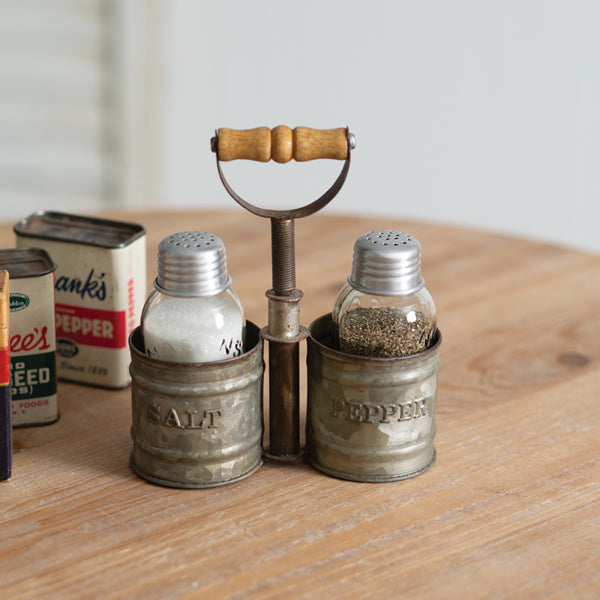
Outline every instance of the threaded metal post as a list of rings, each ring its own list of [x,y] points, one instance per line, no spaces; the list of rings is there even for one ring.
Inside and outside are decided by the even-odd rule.
[[[271,225],[272,276],[273,289],[277,295],[287,295],[294,291],[296,283],[295,280],[295,250],[294,219],[271,218]]]

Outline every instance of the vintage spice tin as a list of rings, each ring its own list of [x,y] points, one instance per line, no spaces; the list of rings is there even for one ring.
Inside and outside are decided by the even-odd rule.
[[[9,479],[11,475],[12,461],[12,426],[11,422],[10,369],[9,336],[9,275],[7,270],[0,270],[0,481]]]
[[[245,352],[237,357],[219,361],[202,363],[187,363],[166,361],[148,357],[145,353],[142,333],[138,326],[130,337],[132,389],[132,421],[131,434],[133,445],[130,464],[136,474],[154,483],[177,488],[208,488],[236,482],[252,474],[262,463],[262,393],[264,367],[262,353],[262,340],[257,326],[247,320],[245,334]]]
[[[54,285],[56,265],[45,250],[38,248],[14,248],[0,251],[0,268],[8,270],[10,281],[10,384],[13,427],[54,423],[59,417],[57,398],[56,369],[56,343],[54,305]]]
[[[308,460],[316,468],[330,475],[344,479],[368,482],[384,482],[408,478],[422,473],[434,463],[436,454],[434,445],[438,371],[441,334],[437,329],[432,347],[418,354],[395,358],[375,358],[346,354],[333,348],[333,323],[330,315],[325,315],[311,324],[307,355],[308,377],[307,423],[306,430]]]
[[[121,388],[129,385],[129,354],[127,343],[129,334],[139,322],[146,293],[146,260],[145,231],[142,225],[63,213],[41,211],[30,216],[16,224],[17,246],[33,245],[45,248],[57,264],[55,287],[56,299],[57,364],[58,378],[111,388]]]

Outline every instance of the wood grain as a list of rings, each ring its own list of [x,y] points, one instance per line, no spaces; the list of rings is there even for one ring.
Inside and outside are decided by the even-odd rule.
[[[360,484],[328,478],[302,463],[287,465],[268,463],[243,482],[211,490],[173,490],[147,484],[128,468],[130,412],[129,390],[109,391],[60,382],[61,421],[51,426],[14,430],[13,479],[0,485],[1,598],[227,598],[231,599],[334,598],[554,599],[600,598],[600,322],[597,312],[600,289],[600,257],[568,249],[474,230],[379,218],[342,217],[319,214],[296,223],[297,286],[302,289],[301,322],[306,324],[329,310],[350,269],[353,242],[363,232],[383,228],[402,229],[418,237],[423,249],[423,274],[437,305],[443,338],[438,399],[437,462],[431,470],[411,480],[382,484]],[[266,321],[266,291],[270,286],[269,223],[239,210],[228,212],[115,213],[106,215],[144,224],[148,232],[148,285],[154,278],[156,246],[168,233],[196,228],[217,234],[227,243],[229,271],[250,319],[262,326]],[[14,246],[10,225],[0,226],[0,244]]]
[[[264,162],[270,161],[272,156],[271,143],[271,132],[269,128],[265,127],[258,127],[258,128],[243,130],[237,130],[226,128],[219,129],[217,154],[220,161],[228,161],[242,159]]]
[[[272,157],[275,162],[282,163],[288,163],[294,156],[294,134],[293,130],[286,126],[277,126],[271,131],[272,145]]]
[[[348,151],[346,132],[345,128],[337,128],[325,130],[318,130],[305,127],[296,127],[294,130],[294,157],[296,161],[307,161],[320,158],[342,160],[347,157]]]
[[[220,161],[227,161],[243,159],[266,162],[272,159],[279,163],[285,163],[293,159],[297,161],[308,161],[318,159],[333,159],[342,160],[346,158],[348,153],[348,142],[345,128],[323,129],[315,129],[304,127],[297,127],[293,130],[286,126],[276,126],[272,131],[265,127],[243,130],[224,128],[218,130],[217,156]]]

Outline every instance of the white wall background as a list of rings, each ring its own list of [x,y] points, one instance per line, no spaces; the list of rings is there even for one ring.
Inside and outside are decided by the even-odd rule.
[[[305,0],[301,2],[269,0],[160,0],[158,13],[162,28],[160,127],[156,200],[165,207],[231,207],[232,203],[218,181],[209,142],[215,128],[296,125],[326,128],[348,125],[358,139],[345,189],[325,211],[380,214],[385,227],[385,215],[483,227],[600,251],[598,224],[600,213],[600,3],[594,0],[413,1]],[[334,179],[341,165],[333,161],[282,165],[239,162],[224,166],[237,191],[258,205],[293,206],[315,199]]]
[[[37,209],[97,212],[116,205],[173,208],[234,207],[219,181],[209,143],[215,128],[289,125],[322,128],[349,126],[358,139],[347,184],[326,212],[367,213],[402,219],[419,219],[505,231],[600,252],[600,2],[596,0],[251,0],[0,0],[0,219],[17,219]],[[244,198],[268,206],[296,206],[312,201],[332,183],[342,165],[334,161],[279,165],[239,161],[225,165],[227,176]]]

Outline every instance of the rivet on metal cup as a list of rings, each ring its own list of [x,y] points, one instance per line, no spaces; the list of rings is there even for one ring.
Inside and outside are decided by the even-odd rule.
[[[256,471],[262,463],[262,388],[264,367],[262,353],[262,342],[257,325],[247,320],[245,347],[247,351],[238,357],[210,363],[182,363],[158,360],[145,356],[142,335],[139,327],[132,332],[129,341],[132,361],[130,368],[132,380],[132,429],[133,449],[130,462],[133,471],[141,477],[155,483],[176,488],[202,488],[219,486],[241,480]]]
[[[308,460],[314,467],[327,474],[343,479],[367,482],[383,482],[399,480],[415,476],[427,470],[434,463],[436,455],[434,444],[438,370],[441,335],[437,329],[432,347],[418,354],[396,358],[374,358],[350,355],[333,349],[334,329],[331,315],[324,315],[312,323],[308,340],[308,399],[306,432]]]

